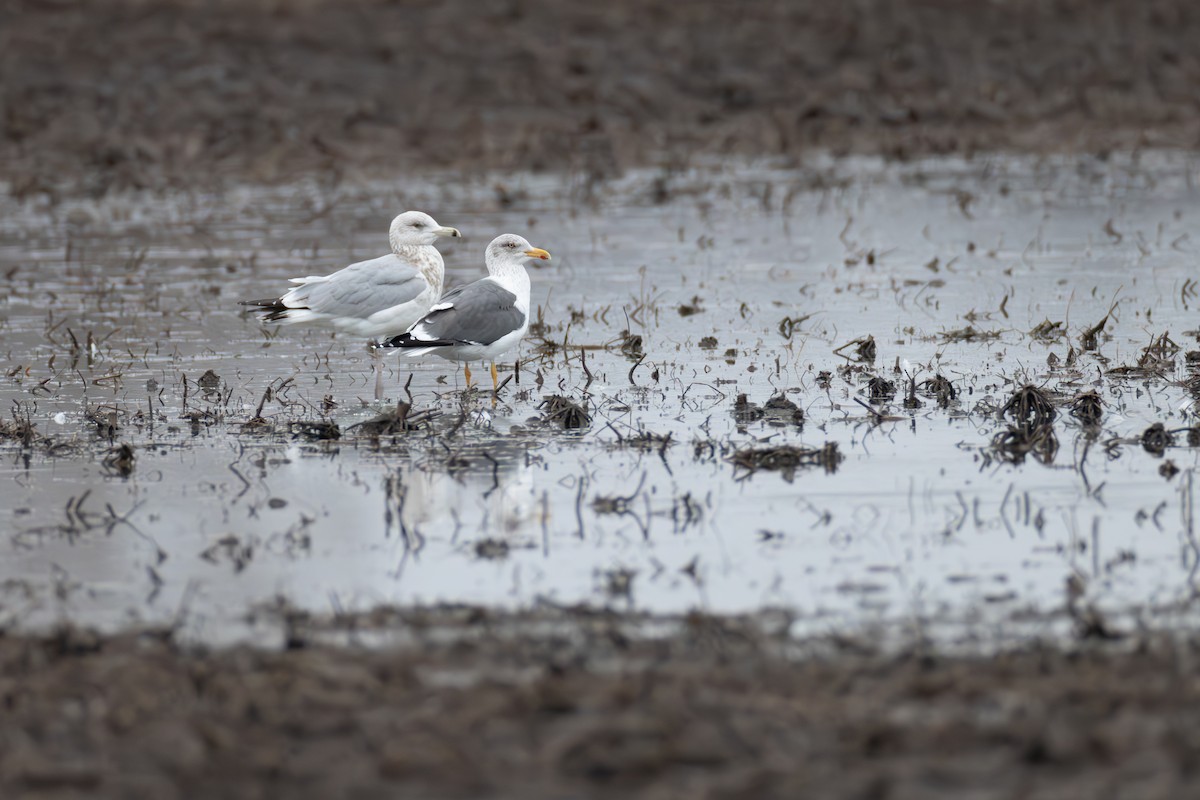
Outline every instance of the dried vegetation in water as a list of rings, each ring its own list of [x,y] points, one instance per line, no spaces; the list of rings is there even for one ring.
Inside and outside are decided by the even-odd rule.
[[[541,421],[545,424],[553,425],[569,430],[589,427],[591,418],[583,406],[567,397],[560,395],[553,395],[545,398],[538,408],[543,411]]]
[[[798,469],[818,467],[829,473],[835,472],[844,458],[840,451],[836,442],[828,442],[819,448],[788,445],[768,447],[748,447],[736,451],[728,460],[743,473],[742,478],[748,478],[760,471],[770,471],[779,472],[784,479],[791,483]]]

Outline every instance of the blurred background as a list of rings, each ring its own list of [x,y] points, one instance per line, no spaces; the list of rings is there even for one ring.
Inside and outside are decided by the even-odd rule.
[[[405,172],[424,169],[566,169],[599,179],[631,166],[685,161],[699,153],[799,157],[817,146],[838,153],[877,153],[898,158],[1007,148],[1046,152],[1194,146],[1200,139],[1200,10],[1185,0],[1085,2],[1081,0],[897,0],[770,2],[634,0],[584,4],[559,0],[111,0],[8,0],[0,5],[0,175],[17,195],[79,185],[95,193],[117,188],[166,186],[236,176],[258,181],[288,180],[301,173]]]

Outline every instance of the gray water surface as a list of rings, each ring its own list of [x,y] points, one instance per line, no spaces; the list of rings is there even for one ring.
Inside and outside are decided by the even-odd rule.
[[[632,174],[608,186],[546,176],[245,187],[219,196],[131,196],[56,204],[0,199],[0,404],[6,418],[35,422],[38,441],[0,440],[0,621],[33,627],[65,619],[99,627],[177,620],[196,636],[219,641],[249,634],[248,614],[279,602],[323,613],[390,603],[590,604],[657,612],[790,610],[798,632],[914,628],[945,637],[1053,634],[1070,630],[1069,597],[1119,624],[1191,624],[1198,552],[1191,517],[1198,452],[1181,432],[1161,457],[1138,440],[1157,421],[1170,430],[1197,425],[1185,354],[1197,348],[1195,159],[1175,154],[1098,160],[1001,158],[894,165],[867,160],[816,162],[800,169],[748,164]],[[388,358],[387,403],[376,405],[364,342],[298,327],[266,331],[236,303],[282,291],[289,277],[323,273],[384,251],[389,219],[406,207],[426,210],[467,237],[444,246],[450,284],[480,276],[483,246],[498,232],[518,232],[555,255],[552,266],[533,271],[533,297],[554,348],[532,336],[519,351],[520,373],[493,404],[489,391],[466,395],[453,362]],[[1063,401],[1096,390],[1105,405],[1101,428],[1089,431],[1060,406],[1054,459],[1008,464],[990,443],[1008,425],[995,410],[1028,383]],[[845,457],[836,467],[746,473],[729,460],[739,448],[830,443]],[[408,398],[431,418],[421,430],[376,440],[349,429]],[[580,431],[537,423],[543,398],[554,393],[586,405],[593,419]],[[804,422],[736,417],[738,394],[759,405],[780,392],[804,411]],[[959,393],[945,408],[926,392],[915,410],[901,406],[908,374],[920,382],[941,374]],[[1180,347],[1152,373],[1130,369],[1161,334]],[[896,382],[896,398],[865,408],[871,376]],[[1116,306],[1096,351],[1084,351],[1078,336]],[[289,422],[337,423],[343,438],[323,441]],[[845,343],[872,335],[876,359],[860,363]],[[642,337],[645,360],[621,352],[624,330]],[[262,407],[266,426],[247,426],[267,389],[290,381]],[[1041,322],[1061,323],[1061,334],[1030,335]],[[133,448],[131,470],[115,457],[121,443]],[[209,370],[220,380],[207,393],[198,381]]]

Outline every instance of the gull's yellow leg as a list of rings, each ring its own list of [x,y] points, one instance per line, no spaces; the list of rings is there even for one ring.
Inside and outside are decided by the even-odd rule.
[[[497,368],[494,362],[492,362],[490,371],[493,382],[493,392],[497,392],[498,376]]]
[[[469,369],[469,365],[464,363],[464,374],[467,388],[471,388],[471,373]]]

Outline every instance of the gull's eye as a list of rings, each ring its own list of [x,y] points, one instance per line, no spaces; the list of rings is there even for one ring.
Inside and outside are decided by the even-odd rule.
[[[424,227],[423,223],[419,221],[416,221],[412,223],[412,227],[417,228],[415,229],[420,229]]]
[[[505,247],[512,249],[516,247],[516,243],[511,241],[505,243]]]

